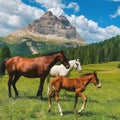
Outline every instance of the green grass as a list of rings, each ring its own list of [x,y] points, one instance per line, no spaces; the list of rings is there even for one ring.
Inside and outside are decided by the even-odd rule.
[[[110,63],[95,64],[83,65],[82,68],[83,69],[82,73],[78,73],[75,69],[71,72],[70,77],[76,77],[80,75],[81,74],[91,72],[95,70],[97,71],[99,80],[101,81],[102,87],[101,89],[97,89],[93,84],[88,85],[88,86],[83,94],[87,96],[88,101],[84,111],[79,115],[74,114],[72,110],[73,109],[74,101],[74,93],[67,92],[69,96],[65,97],[64,95],[64,91],[61,91],[60,96],[60,104],[62,108],[64,116],[60,116],[56,103],[53,99],[52,101],[52,110],[50,114],[47,113],[48,107],[47,95],[46,93],[47,89],[46,82],[45,83],[43,94],[44,95],[44,99],[43,101],[39,101],[35,96],[38,88],[39,83],[39,79],[32,79],[21,77],[19,81],[17,83],[17,87],[19,92],[20,98],[17,99],[13,98],[9,98],[8,95],[7,85],[8,75],[5,75],[3,79],[1,77],[0,80],[0,120],[52,120],[102,120],[119,120],[120,118],[120,93],[119,95],[120,87],[120,69],[116,68],[119,63],[120,62],[108,62]],[[78,110],[80,108],[82,104],[82,100],[80,98],[77,107]],[[14,93],[13,90],[12,93]]]

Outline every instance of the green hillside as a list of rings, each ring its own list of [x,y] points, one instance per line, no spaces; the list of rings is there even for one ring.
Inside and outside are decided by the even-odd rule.
[[[82,46],[72,41],[49,40],[35,37],[31,36],[20,39],[20,38],[18,39],[14,37],[10,37],[10,36],[6,38],[2,37],[0,39],[0,51],[2,47],[3,46],[7,45],[10,49],[11,53],[11,56],[21,55],[22,56],[32,56],[33,54],[31,50],[31,48],[38,52],[36,52],[36,54],[41,55],[52,52],[62,50],[60,49],[64,49],[66,52],[69,59],[78,58],[79,58],[82,64],[99,63],[113,61],[119,61],[120,59],[120,36],[117,36],[106,40],[102,42],[96,43],[91,44]],[[25,39],[27,40],[24,40]]]
[[[98,63],[106,62],[111,61],[120,61],[120,36],[115,36],[117,37],[114,37],[99,43],[95,43],[84,46],[82,46],[72,49],[67,50],[67,53],[70,59],[75,58],[79,58],[82,64]]]
[[[11,56],[17,56],[15,55],[24,56],[32,56],[30,55],[35,54],[30,50],[34,48],[37,54],[44,54],[50,52],[58,51],[62,49],[73,48],[79,46],[79,44],[75,42],[71,41],[70,43],[70,41],[54,40],[49,40],[31,36],[19,38],[8,36],[10,37],[6,36],[8,37],[0,37],[0,51],[3,46],[8,46],[11,52]]]

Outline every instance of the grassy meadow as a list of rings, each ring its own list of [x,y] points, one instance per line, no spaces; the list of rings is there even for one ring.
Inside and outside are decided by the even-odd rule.
[[[20,98],[17,99],[8,97],[8,93],[7,84],[8,77],[7,73],[3,78],[0,78],[0,120],[52,120],[102,120],[119,120],[120,118],[120,92],[119,94],[120,88],[120,71],[117,67],[120,62],[110,62],[106,63],[96,64],[82,65],[83,72],[79,73],[75,70],[73,70],[69,76],[71,77],[75,77],[80,76],[80,74],[88,73],[93,71],[96,70],[98,74],[98,77],[102,85],[102,88],[98,89],[93,84],[89,84],[83,94],[87,96],[88,101],[85,109],[81,114],[77,115],[73,113],[74,97],[75,94],[71,92],[67,92],[67,97],[64,96],[64,90],[60,92],[60,104],[62,108],[64,116],[60,116],[59,112],[58,111],[57,105],[54,99],[52,99],[52,110],[50,114],[47,113],[48,108],[47,91],[47,86],[46,82],[45,82],[43,94],[44,99],[45,100],[41,101],[36,98],[36,94],[39,84],[39,79],[31,79],[23,77],[20,78],[16,85],[18,89]],[[78,109],[82,106],[82,101],[80,97],[79,99],[77,109]],[[14,96],[14,91],[12,91],[12,92]]]

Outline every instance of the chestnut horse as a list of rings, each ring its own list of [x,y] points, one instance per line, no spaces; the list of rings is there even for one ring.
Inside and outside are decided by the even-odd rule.
[[[79,59],[73,59],[75,60],[70,60],[69,62],[70,66],[69,69],[66,69],[62,64],[58,65],[55,65],[51,68],[49,76],[47,78],[47,85],[49,83],[51,75],[53,77],[59,76],[57,75],[62,76],[67,76],[73,69],[74,68],[79,72],[83,71],[82,70],[81,65]],[[48,95],[49,88],[48,86],[48,90],[47,93]],[[66,91],[65,90],[65,95],[67,95]]]
[[[10,58],[10,59],[6,61],[6,68],[9,76],[8,85],[8,94],[10,98],[12,96],[11,91],[11,85],[12,85],[15,92],[15,96],[18,97],[18,93],[17,89],[15,85],[19,78],[22,76],[30,78],[40,78],[40,83],[37,94],[37,97],[41,99],[42,101],[42,93],[45,79],[49,73],[50,70],[52,66],[56,64],[57,62],[61,62],[66,68],[70,68],[68,67],[70,66],[68,61],[63,51],[59,52],[58,52],[44,56],[39,57],[35,58],[27,58],[18,56]]]
[[[62,110],[59,103],[59,93],[61,89],[64,89],[68,91],[72,91],[75,92],[76,95],[75,96],[74,110],[75,113],[76,111],[76,105],[78,101],[78,97],[81,97],[83,101],[83,105],[82,105],[81,109],[79,109],[77,113],[79,113],[84,110],[87,100],[86,96],[85,96],[81,93],[85,90],[86,86],[90,83],[93,83],[96,87],[100,88],[101,86],[101,85],[98,79],[96,72],[93,73],[85,74],[77,78],[69,78],[62,76],[58,76],[52,79],[49,86],[50,88],[48,99],[49,107],[48,112],[52,111],[51,110],[51,99],[54,95],[58,106],[58,107],[60,114],[63,115]]]

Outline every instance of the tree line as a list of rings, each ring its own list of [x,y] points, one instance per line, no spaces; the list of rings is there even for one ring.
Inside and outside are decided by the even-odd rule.
[[[116,37],[111,38],[102,42],[90,44],[85,46],[80,46],[76,48],[65,49],[65,53],[66,51],[67,56],[70,60],[75,58],[80,59],[81,64],[90,64],[106,62],[113,61],[120,61],[120,36],[116,36]],[[7,58],[11,57],[11,54],[10,50],[8,46],[5,46],[1,48],[0,53],[0,63],[4,58],[8,57]],[[36,57],[41,55],[39,54],[35,55],[32,56],[32,55],[29,57]]]
[[[69,58],[71,59],[75,58],[79,58],[81,62],[81,64],[90,64],[99,63],[111,61],[120,61],[120,36],[115,36],[117,37],[114,37],[99,43],[95,43],[84,46],[81,46],[73,49],[69,49],[66,51]]]
[[[6,46],[3,46],[0,50],[0,62],[1,62],[6,58],[10,58],[11,56],[11,52],[8,46],[4,45]]]

